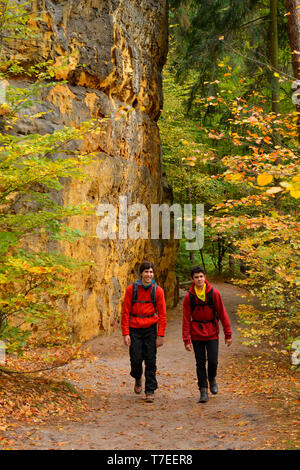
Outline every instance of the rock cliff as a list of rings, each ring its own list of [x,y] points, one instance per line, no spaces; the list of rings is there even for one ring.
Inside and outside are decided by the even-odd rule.
[[[109,116],[104,133],[99,135],[88,134],[81,145],[83,150],[95,152],[96,157],[87,170],[89,178],[83,181],[67,181],[60,197],[64,204],[73,204],[88,201],[94,204],[109,203],[118,208],[120,196],[127,196],[129,203],[141,203],[150,208],[151,203],[170,202],[161,167],[161,146],[157,122],[162,104],[162,83],[161,73],[167,52],[167,0],[32,0],[32,8],[39,13],[31,18],[32,25],[38,27],[42,38],[35,41],[14,44],[9,51],[10,55],[20,61],[24,66],[52,59],[57,66],[56,73],[57,86],[42,91],[42,102],[37,105],[38,110],[51,110],[51,114],[42,116],[29,124],[24,118],[19,128],[20,133],[32,132],[47,133],[66,125],[75,125],[92,117]],[[113,239],[101,240],[95,235],[99,218],[95,212],[93,216],[73,218],[70,224],[93,235],[73,244],[61,246],[65,253],[76,258],[93,260],[93,265],[68,279],[76,288],[76,293],[60,303],[60,307],[68,311],[76,340],[86,340],[100,333],[108,334],[117,326],[120,319],[121,305],[126,286],[136,278],[138,265],[146,258],[155,261],[158,273],[157,281],[164,287],[168,306],[173,306],[177,299],[176,277],[174,273],[177,245],[173,240],[129,239]],[[130,111],[120,120],[120,107]]]

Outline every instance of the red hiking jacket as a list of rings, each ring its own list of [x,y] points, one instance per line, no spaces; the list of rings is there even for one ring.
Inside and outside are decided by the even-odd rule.
[[[134,303],[132,307],[131,305],[133,290],[133,286],[131,283],[126,290],[122,311],[121,320],[122,335],[124,336],[129,334],[129,326],[135,328],[146,328],[158,322],[158,327],[157,336],[164,336],[166,327],[166,304],[163,289],[159,286],[157,286],[156,295],[156,303],[157,315],[144,318],[136,317],[130,317],[130,312],[131,312],[137,315],[150,315],[156,312],[152,303]],[[151,300],[151,288],[145,289],[142,285],[138,285],[138,300]]]
[[[218,339],[219,333],[219,327],[218,322],[212,322],[199,324],[199,323],[191,321],[191,309],[189,295],[188,293],[184,296],[183,309],[182,336],[184,343],[187,344],[191,343],[191,340],[207,340]],[[225,337],[225,339],[230,339],[232,335],[232,332],[229,318],[223,303],[220,293],[214,288],[213,293],[213,304],[215,309],[222,324]],[[200,308],[196,306],[193,312],[193,318],[196,320],[210,320],[214,318],[213,310],[208,306],[206,305]],[[196,295],[194,288],[194,282],[189,290],[196,298],[196,304],[200,302]],[[212,285],[206,281],[206,295],[212,289]]]

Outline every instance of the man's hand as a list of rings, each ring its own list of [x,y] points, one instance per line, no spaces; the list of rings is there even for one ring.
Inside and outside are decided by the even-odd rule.
[[[157,336],[156,342],[156,346],[157,348],[163,345],[163,340],[165,339],[161,336]]]
[[[228,339],[225,339],[225,344],[229,347],[232,343],[232,338]]]
[[[185,345],[185,349],[188,351],[192,351],[192,344],[190,343],[186,344]]]
[[[129,347],[131,343],[130,335],[125,335],[124,337],[123,335],[124,344]]]

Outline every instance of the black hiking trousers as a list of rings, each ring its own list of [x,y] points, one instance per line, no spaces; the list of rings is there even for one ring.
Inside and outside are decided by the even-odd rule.
[[[157,348],[156,344],[157,334],[157,323],[146,328],[130,328],[129,332],[131,340],[131,344],[129,349],[131,368],[130,375],[136,379],[141,379],[143,372],[143,360],[145,364],[145,393],[153,393],[157,389],[156,370],[156,356]]]
[[[202,388],[208,388],[208,380],[211,381],[216,377],[217,373],[218,361],[218,356],[219,342],[218,338],[213,340],[202,341],[200,340],[198,341],[192,340],[196,362],[196,366],[199,391],[201,387]],[[206,361],[207,363],[207,372],[206,369]]]

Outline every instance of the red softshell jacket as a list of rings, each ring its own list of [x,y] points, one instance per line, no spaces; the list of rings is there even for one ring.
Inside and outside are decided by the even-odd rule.
[[[133,290],[133,286],[131,283],[126,290],[122,311],[121,320],[122,335],[124,336],[129,334],[129,326],[135,328],[146,328],[158,322],[158,327],[157,336],[164,336],[166,327],[166,304],[163,289],[159,286],[157,286],[156,295],[156,305],[157,315],[143,318],[130,316],[130,312],[131,312],[137,315],[150,315],[156,312],[152,303],[135,303],[131,305]],[[138,300],[151,300],[150,291],[151,293],[151,288],[145,289],[142,285],[138,285]]]
[[[199,324],[199,323],[191,321],[191,310],[189,294],[187,293],[184,298],[183,307],[182,335],[184,343],[187,344],[191,343],[191,340],[209,340],[218,339],[219,333],[219,327],[218,322],[212,322]],[[232,332],[229,318],[223,303],[220,293],[214,288],[213,293],[213,305],[222,324],[225,337],[225,339],[230,339],[232,335]],[[213,310],[208,306],[206,305],[199,308],[196,306],[193,312],[193,320],[210,320],[214,318]],[[193,283],[189,291],[196,297],[196,304],[200,302],[196,295]],[[206,280],[206,295],[213,288]]]

